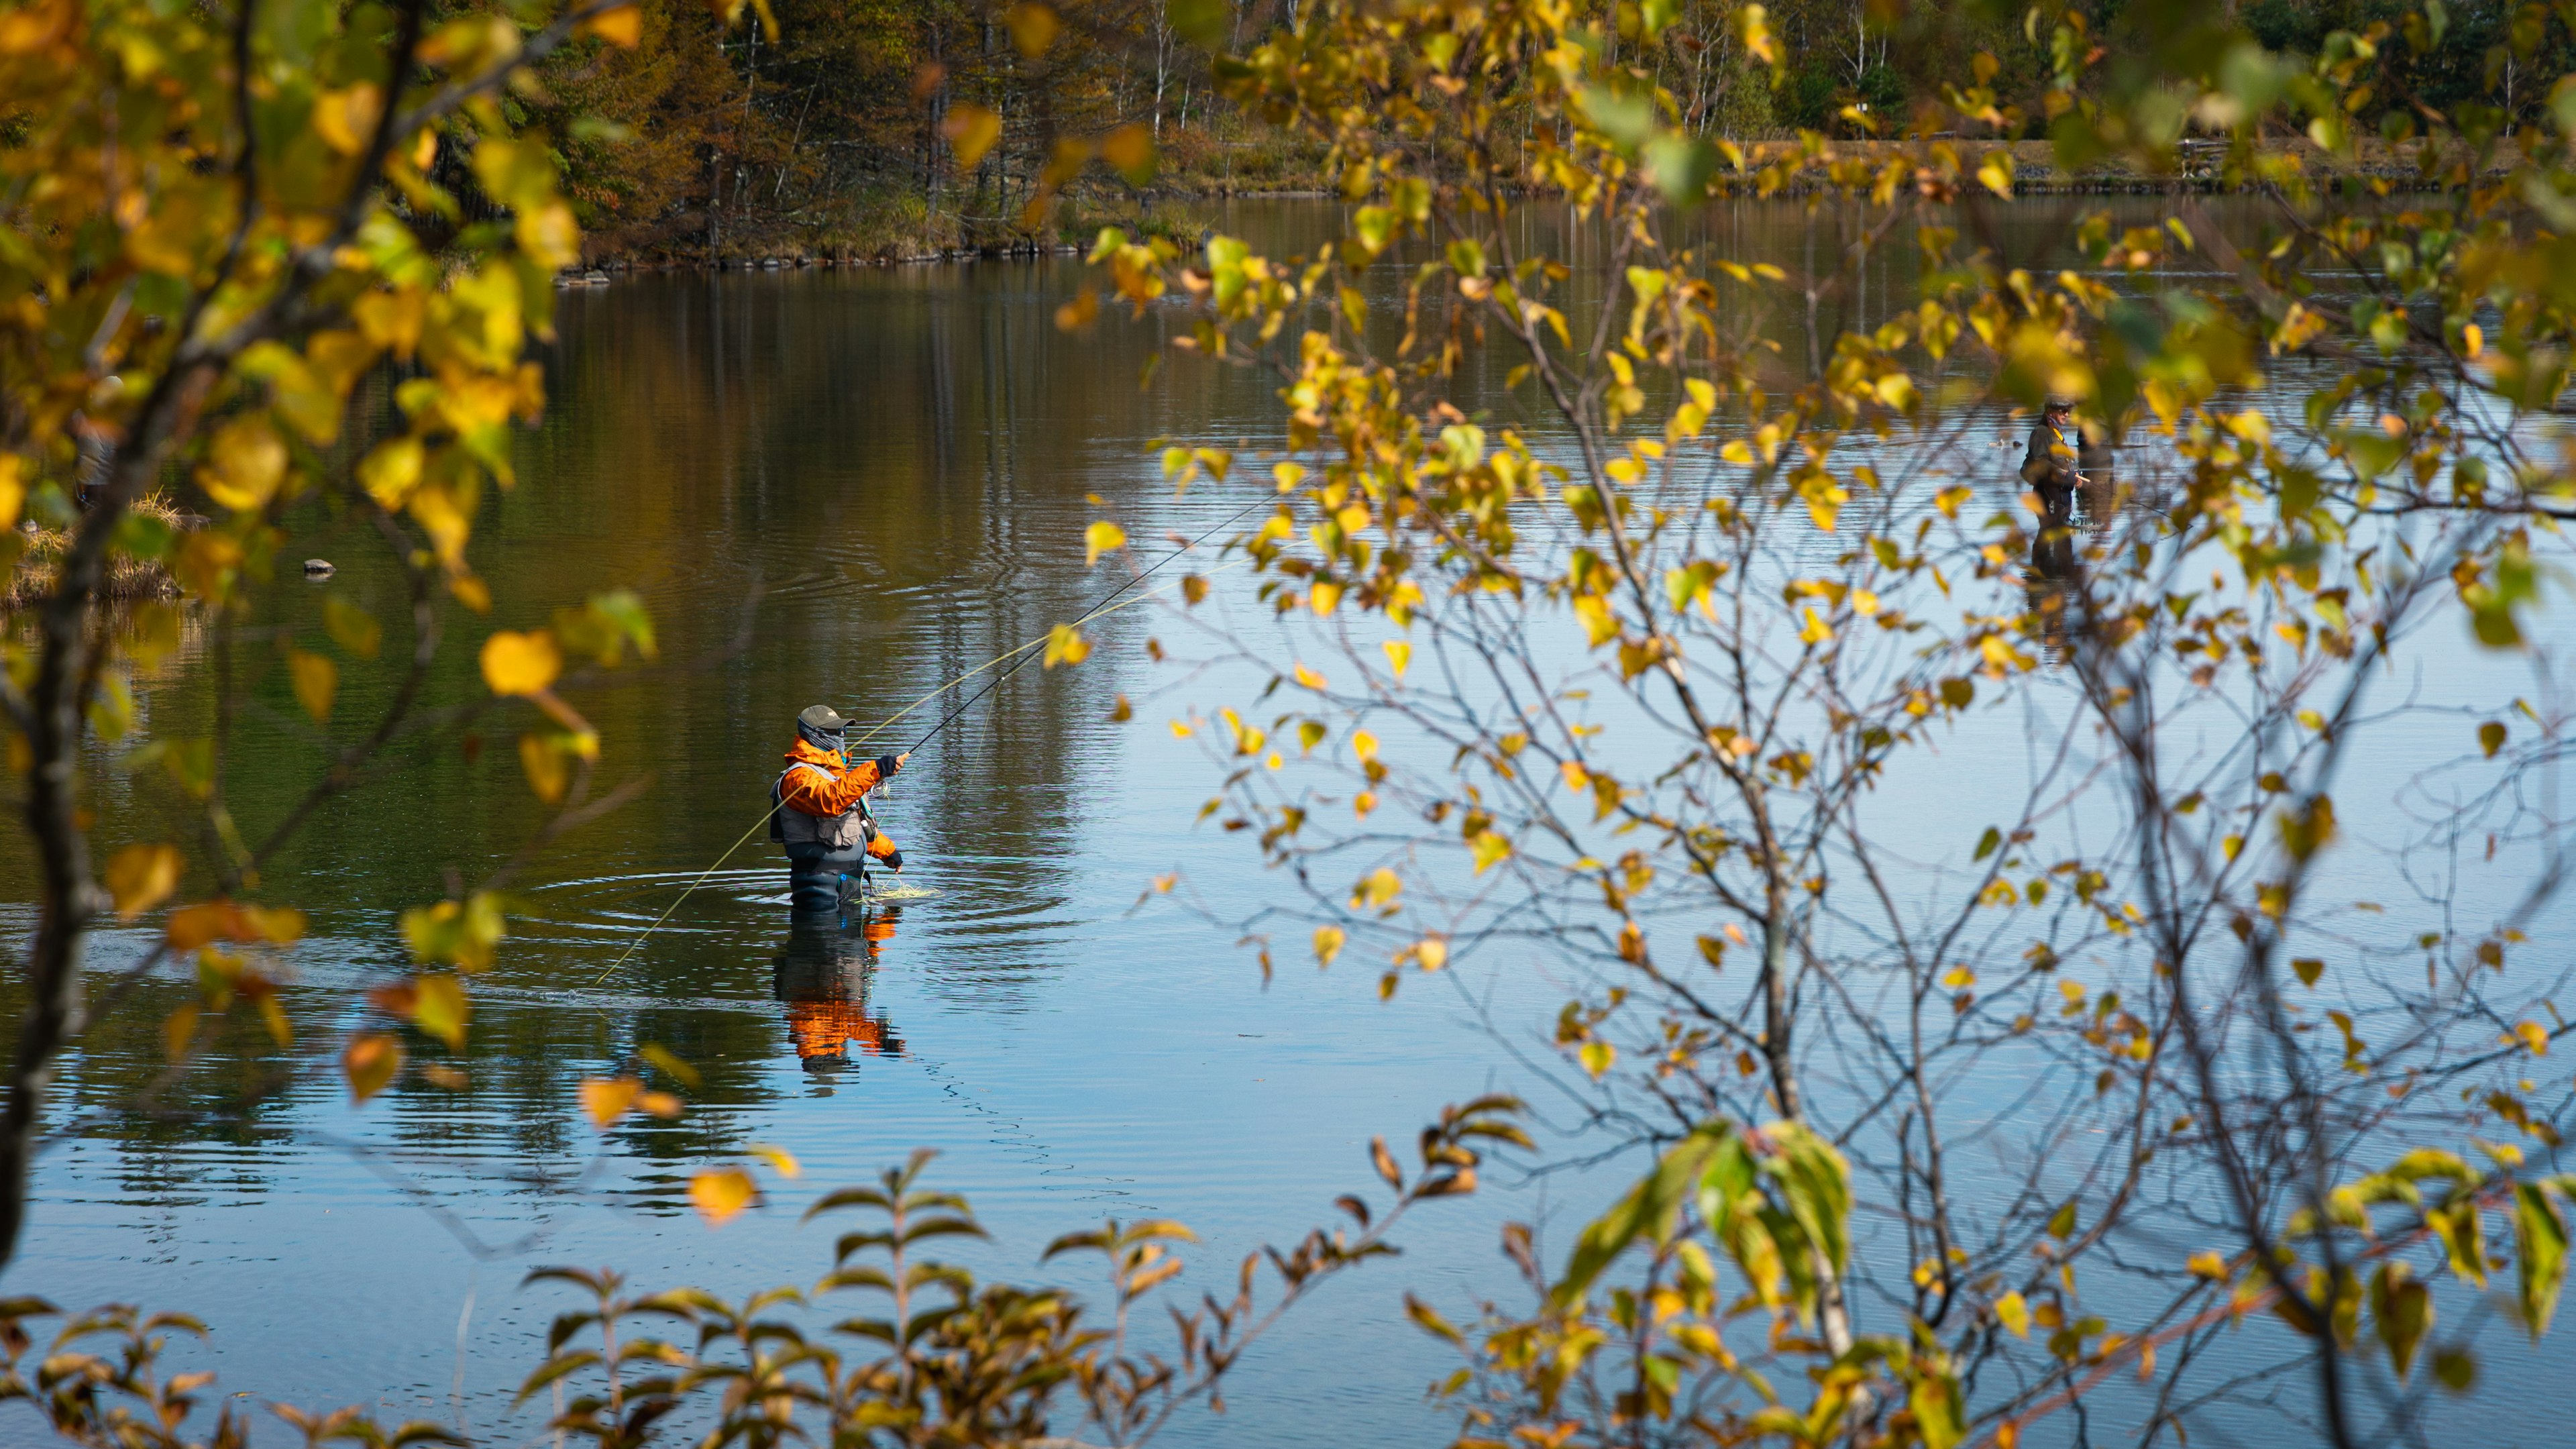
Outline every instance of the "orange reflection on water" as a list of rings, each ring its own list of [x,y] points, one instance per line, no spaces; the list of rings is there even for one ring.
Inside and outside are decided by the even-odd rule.
[[[868,988],[884,943],[893,936],[901,914],[898,907],[863,912],[847,930],[834,923],[797,923],[774,967],[775,995],[786,1005],[789,1036],[802,1066],[810,1072],[831,1072],[851,1065],[851,1044],[867,1056],[898,1056],[904,1048],[885,1017],[868,1012]]]

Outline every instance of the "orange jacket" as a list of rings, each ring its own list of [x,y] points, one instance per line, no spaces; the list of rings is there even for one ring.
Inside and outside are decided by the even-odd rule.
[[[784,757],[790,766],[809,765],[820,769],[789,769],[785,775],[781,802],[810,815],[829,817],[846,813],[892,772],[884,767],[893,759],[861,760],[843,770],[839,756],[799,738]]]
[[[784,756],[791,767],[785,773],[780,797],[783,804],[809,815],[828,818],[846,813],[896,769],[893,756],[859,760],[843,770],[839,755],[815,746],[800,737]],[[894,853],[896,847],[881,830],[869,839],[866,853],[880,860]],[[797,765],[812,765],[815,769],[791,768]]]

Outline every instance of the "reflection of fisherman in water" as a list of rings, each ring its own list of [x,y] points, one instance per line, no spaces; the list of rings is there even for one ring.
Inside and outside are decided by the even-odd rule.
[[[903,1046],[884,1017],[867,1014],[867,990],[882,944],[893,935],[901,911],[891,908],[859,914],[852,928],[843,931],[832,918],[796,918],[786,948],[775,963],[774,993],[786,1006],[790,1037],[802,1066],[811,1073],[829,1073],[851,1065],[850,1044],[866,1055],[900,1056]]]

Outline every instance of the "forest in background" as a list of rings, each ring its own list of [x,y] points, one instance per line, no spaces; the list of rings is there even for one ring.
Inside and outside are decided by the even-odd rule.
[[[1219,94],[1214,58],[1299,23],[1299,0],[769,0],[756,23],[737,25],[700,0],[644,0],[624,32],[566,47],[522,96],[527,120],[550,135],[591,256],[707,260],[783,253],[881,258],[1081,237],[1105,214],[1133,224],[1158,198],[1331,189],[1324,150],[1237,110]],[[1682,123],[1708,135],[1747,140],[1901,132],[1991,54],[2007,133],[2038,142],[2051,136],[2043,99],[2054,65],[2051,34],[2004,1],[1909,5],[1906,0],[1774,0],[1767,22],[1787,54],[1778,76],[1746,55],[1719,0],[1646,0],[1621,6],[1622,28],[1668,23],[1668,45],[1629,48],[1674,97]],[[2542,82],[2516,86],[2517,70],[2555,77],[2576,57],[2563,14],[2541,5],[2479,0],[2449,9],[2448,31],[2422,52],[2392,57],[2396,83],[2367,98],[2364,122],[2452,110],[2490,92],[2505,100],[2507,127],[2550,104]],[[2390,0],[2254,0],[2239,11],[2248,28],[2274,51],[2315,55],[2331,32],[2387,26],[2396,51],[2401,9]],[[2118,66],[2124,0],[2081,7],[2111,68]],[[1067,169],[1111,140],[1112,165],[1090,166],[1054,211],[1031,200],[1054,192],[1047,168]],[[2517,59],[2509,42],[2527,29],[2540,63]],[[1622,37],[1601,37],[1615,61]]]

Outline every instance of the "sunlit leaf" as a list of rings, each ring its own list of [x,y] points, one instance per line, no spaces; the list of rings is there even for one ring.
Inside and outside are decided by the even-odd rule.
[[[1316,928],[1313,937],[1314,950],[1319,966],[1329,966],[1342,949],[1347,935],[1341,928],[1327,925]]]
[[[131,921],[169,898],[177,890],[182,862],[177,848],[164,844],[139,844],[123,848],[110,858],[103,876],[121,920]]]
[[[642,16],[640,8],[632,4],[590,14],[578,28],[578,33],[599,38],[622,48],[633,49],[640,43],[642,34]]]
[[[1052,45],[1061,27],[1057,13],[1041,0],[1020,0],[1004,12],[1003,21],[1011,36],[1015,47],[1026,58],[1035,59],[1043,55]]]
[[[1091,523],[1086,530],[1086,567],[1096,565],[1101,554],[1123,548],[1128,540],[1125,531],[1115,523],[1102,520]]]
[[[2519,1303],[2527,1332],[2536,1342],[2546,1331],[2556,1309],[2567,1271],[2568,1229],[2562,1213],[2550,1195],[2534,1183],[2516,1183],[2513,1213],[2519,1274]]]
[[[513,632],[496,631],[485,640],[480,656],[482,677],[495,695],[507,697],[535,695],[549,688],[560,673],[563,659],[553,636],[546,631]]]
[[[1993,1307],[1999,1322],[2016,1337],[2028,1338],[2030,1315],[2026,1301],[2019,1291],[2012,1291],[1995,1300]]]
[[[342,1068],[354,1103],[363,1104],[381,1091],[397,1074],[403,1062],[403,1053],[399,1039],[387,1033],[363,1033],[351,1037],[342,1055]]]
[[[721,1226],[742,1212],[757,1196],[757,1185],[749,1174],[736,1167],[700,1171],[691,1178],[688,1191],[691,1202],[710,1225]]]
[[[633,1108],[645,1088],[642,1080],[632,1077],[620,1077],[612,1079],[586,1079],[579,1085],[578,1096],[583,1109],[597,1130],[604,1131]]]
[[[1077,665],[1087,658],[1091,648],[1089,641],[1072,625],[1059,624],[1051,627],[1043,653],[1042,668],[1051,669],[1059,664]]]
[[[940,126],[940,134],[950,143],[960,169],[972,171],[1002,138],[1003,118],[989,108],[969,102],[957,102],[950,107]]]
[[[471,1009],[462,980],[451,975],[434,974],[418,977],[414,983],[415,998],[411,1017],[420,1030],[444,1043],[452,1051],[462,1050]]]

